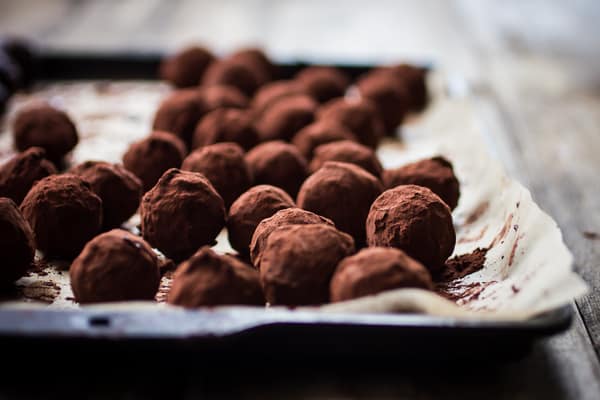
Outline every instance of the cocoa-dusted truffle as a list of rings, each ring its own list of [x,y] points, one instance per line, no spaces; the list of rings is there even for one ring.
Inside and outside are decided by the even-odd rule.
[[[77,256],[86,243],[100,232],[102,224],[102,201],[92,190],[90,184],[73,174],[64,174],[60,175],[51,175],[37,182],[28,193],[21,204],[20,209],[34,232],[37,248],[44,252],[45,258],[58,258],[71,259]]]
[[[362,250],[356,254],[343,259],[337,267],[330,284],[330,298],[332,302],[348,300],[370,295],[374,295],[384,291],[402,288],[414,288],[433,289],[431,274],[422,264],[410,257],[401,250],[394,248],[370,247]]]
[[[413,185],[403,185],[386,191],[379,196],[372,205],[366,223],[367,242],[369,246],[395,247],[404,250],[407,254],[421,262],[433,275],[442,269],[446,260],[453,252],[456,238],[449,207],[435,194],[429,188]]]
[[[334,98],[343,96],[350,82],[348,76],[338,69],[333,67],[321,66],[313,66],[302,69],[296,76],[296,79],[303,87],[310,96],[320,103],[326,102]]]
[[[278,100],[285,97],[299,95],[307,94],[302,86],[297,81],[289,80],[280,80],[276,81],[270,82],[260,88],[253,97],[251,107],[258,116]]]
[[[195,89],[181,89],[173,92],[161,102],[154,117],[153,126],[153,130],[172,133],[182,139],[186,145],[189,145],[196,126],[201,117],[205,114],[206,108],[200,92]]]
[[[191,153],[183,162],[182,169],[185,170],[202,173],[211,183],[224,200],[226,209],[231,205],[236,198],[250,187],[252,183],[251,174],[244,158],[244,151],[240,146],[234,143],[218,143],[203,147]]]
[[[269,235],[280,226],[291,225],[326,224],[334,227],[333,222],[326,218],[305,210],[294,207],[280,210],[268,218],[263,219],[255,229],[250,246],[250,252],[252,263],[257,267],[260,263],[261,255]]]
[[[293,138],[292,143],[299,149],[300,153],[308,159],[312,158],[314,149],[320,145],[337,141],[344,140],[357,141],[356,136],[343,125],[340,123],[332,119],[327,119],[323,120],[318,120],[301,129]]]
[[[29,225],[18,209],[17,206],[11,199],[0,197],[0,252],[3,258],[0,267],[0,290],[4,287],[9,285],[25,274],[34,258],[35,250],[34,235]]]
[[[168,257],[176,261],[182,260],[190,256],[202,246],[213,244],[217,235],[225,225],[225,210],[223,200],[203,174],[172,168],[165,172],[154,187],[144,195],[140,208],[142,236],[151,244],[156,247]]]
[[[251,115],[245,110],[229,108],[222,108],[210,112],[203,117],[198,124],[193,135],[192,148],[196,148],[220,142],[235,142],[247,150],[253,147],[258,141],[258,133],[254,127]]]
[[[356,135],[361,143],[372,148],[376,148],[379,142],[384,135],[385,129],[382,118],[373,102],[367,99],[347,99],[342,98],[335,99],[327,103],[320,108],[318,114],[318,119],[332,119],[338,121]]]
[[[204,72],[208,66],[215,59],[210,51],[205,48],[197,46],[190,46],[168,57],[161,62],[160,71],[161,78],[180,88],[185,87],[196,86],[200,80]]]
[[[103,219],[103,228],[106,230],[117,227],[130,218],[136,211],[139,205],[142,194],[142,182],[132,173],[119,164],[112,164],[100,161],[87,161],[72,168],[69,172],[79,176],[90,184],[93,191],[99,196],[102,201]]]
[[[277,68],[262,49],[249,47],[251,48],[243,48],[238,50],[229,57],[233,60],[242,63],[252,68],[261,79],[261,84],[271,80],[277,76]]]
[[[372,203],[382,191],[382,186],[378,179],[361,168],[352,164],[340,162],[327,162],[305,181],[299,191],[297,201],[299,207],[331,219],[335,224],[337,228],[351,235],[354,239],[357,247],[363,246],[365,239],[365,221]]]
[[[309,166],[310,172],[315,172],[322,167],[325,162],[330,161],[334,161],[350,163],[359,166],[377,178],[381,178],[383,168],[374,151],[370,148],[353,141],[344,140],[325,144],[318,146],[314,151],[313,158]]]
[[[254,232],[256,228],[262,220],[271,216],[280,210],[296,206],[291,197],[281,189],[273,186],[265,185],[259,185],[250,189],[237,198],[231,206],[229,212],[227,223],[227,228],[229,241],[232,247],[239,252],[241,256],[247,258],[249,254],[249,247]]]
[[[258,266],[264,293],[267,300],[271,305],[290,305],[288,306],[319,304],[328,302],[330,280],[339,261],[354,252],[354,245],[352,237],[326,224],[313,224],[311,225],[290,225],[279,227],[270,234],[267,240]]]
[[[178,137],[166,132],[155,131],[150,135],[140,141],[132,143],[126,152],[123,157],[123,165],[142,181],[144,192],[150,190],[167,169],[180,167],[183,160],[186,154],[186,148],[184,143]]]
[[[258,145],[246,154],[246,161],[248,165],[255,184],[267,184],[279,187],[286,191],[290,196],[295,197],[301,185],[308,173],[308,167],[306,159],[302,156],[296,147],[288,143],[280,141],[272,141]]]
[[[206,108],[206,112],[221,108],[247,108],[249,104],[249,100],[247,96],[243,94],[240,90],[235,87],[228,85],[212,85],[214,86],[202,87],[199,90],[200,96]]]
[[[265,301],[260,283],[258,271],[232,256],[217,254],[208,247],[203,247],[178,267],[174,275],[173,282],[168,297],[169,303],[190,308],[205,306],[230,305],[234,304],[243,305],[264,305]]]
[[[386,189],[392,188],[401,185],[405,185],[412,184],[427,187],[437,195],[453,210],[457,206],[460,193],[459,183],[453,171],[452,164],[443,157],[439,156],[434,158],[425,159],[405,165],[399,168],[386,170],[383,175],[383,182]]]
[[[248,63],[243,60],[229,58],[219,60],[212,63],[207,69],[202,79],[202,85],[208,86],[213,85],[230,85],[237,88],[243,93],[248,96],[252,96],[257,89],[266,81],[266,77],[260,74],[263,72],[258,70],[253,65]]]
[[[427,84],[426,80],[427,76],[427,69],[425,68],[408,64],[400,64],[388,68],[394,73],[400,84],[406,88],[409,94],[409,106],[412,111],[420,111],[427,105],[428,97]]]
[[[386,74],[377,73],[375,71],[366,75],[357,82],[358,89],[362,97],[372,100],[375,104],[379,112],[382,117],[385,129],[387,135],[394,136],[397,128],[402,121],[409,107],[408,93],[406,88],[397,85],[394,78]]]
[[[305,126],[313,122],[315,112],[317,108],[317,103],[309,97],[305,95],[284,96],[274,102],[257,117],[256,124],[261,141],[278,140],[284,140],[289,141],[301,129]]]
[[[23,199],[35,182],[47,176],[57,173],[56,167],[50,161],[45,158],[45,150],[39,147],[31,147],[25,151],[16,155],[4,164],[0,169],[0,197],[7,197],[12,199],[15,203],[20,204]]]
[[[148,243],[141,238],[123,230],[115,229],[98,236],[86,244],[81,253],[72,263],[69,272],[73,292],[76,302],[83,303],[111,302],[135,300],[152,300],[158,290],[160,279],[158,258]]]
[[[15,146],[19,151],[23,151],[30,147],[38,146],[44,149],[48,158],[56,164],[60,165],[63,157],[75,147],[78,142],[78,136],[76,128],[74,124],[65,112],[57,109],[45,104],[27,107],[19,112],[16,117],[13,128]]]

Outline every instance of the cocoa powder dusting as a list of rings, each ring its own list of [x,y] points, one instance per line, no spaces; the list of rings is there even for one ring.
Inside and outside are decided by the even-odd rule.
[[[481,270],[483,267],[485,262],[488,249],[477,248],[473,252],[456,256],[446,261],[446,268],[441,273],[437,280],[443,282],[448,282],[465,277],[465,276]]]

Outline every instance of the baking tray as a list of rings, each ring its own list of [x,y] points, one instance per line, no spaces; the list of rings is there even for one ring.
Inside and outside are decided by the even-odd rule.
[[[568,305],[525,321],[466,320],[415,314],[351,314],[341,315],[304,311],[294,313],[239,307],[223,309],[183,310],[166,308],[157,310],[115,310],[88,308],[73,310],[22,309],[0,310],[0,349],[11,349],[16,345],[34,352],[58,352],[75,348],[81,356],[92,352],[98,357],[121,351],[147,354],[146,349],[153,349],[152,357],[156,357],[158,349],[167,350],[171,355],[198,352],[204,357],[225,358],[248,354],[267,354],[271,357],[287,357],[292,355],[298,358],[330,355],[354,357],[388,357],[400,355],[406,359],[428,356],[435,358],[478,358],[491,356],[510,357],[521,354],[536,340],[569,329],[572,317],[572,306]],[[90,80],[155,79],[161,55],[154,53],[52,53],[40,53],[37,78],[41,81]],[[278,64],[281,79],[290,77],[308,64],[296,61]],[[353,78],[369,70],[369,65],[336,65]]]

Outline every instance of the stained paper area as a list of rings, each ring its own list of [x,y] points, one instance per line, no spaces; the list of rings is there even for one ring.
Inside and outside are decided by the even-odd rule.
[[[411,120],[402,130],[403,141],[389,139],[379,147],[378,153],[385,167],[393,167],[428,156],[442,154],[452,161],[461,184],[461,198],[454,214],[457,237],[456,254],[464,254],[478,248],[489,248],[483,270],[452,282],[442,289],[453,302],[433,292],[414,289],[401,289],[347,302],[303,309],[328,313],[424,312],[428,314],[471,318],[522,319],[563,305],[586,292],[586,285],[572,270],[572,256],[563,242],[560,230],[554,221],[535,204],[528,190],[505,174],[501,165],[490,157],[479,125],[467,98],[452,98],[444,93],[443,86],[438,83],[433,102],[424,114]],[[71,155],[73,164],[91,159],[118,162],[130,143],[150,133],[153,114],[160,100],[169,90],[164,84],[150,82],[83,82],[79,83],[58,83],[43,87],[31,94],[15,96],[7,117],[2,123],[0,137],[0,163],[5,161],[13,154],[10,123],[18,109],[34,101],[45,100],[67,111],[75,121],[81,136],[80,143]],[[3,307],[43,305],[52,309],[78,307],[73,300],[68,277],[68,265],[58,263],[46,264],[40,261],[36,268],[18,282],[14,293],[9,295]],[[157,300],[151,307],[168,307],[163,304],[170,284],[170,273],[163,278]],[[222,232],[215,247],[219,252],[231,251],[226,234]],[[127,224],[134,232],[139,216],[134,216]],[[431,82],[441,82],[438,75]]]

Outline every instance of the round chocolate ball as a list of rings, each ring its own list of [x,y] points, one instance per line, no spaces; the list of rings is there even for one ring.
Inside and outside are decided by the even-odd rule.
[[[405,89],[408,93],[408,105],[410,111],[421,111],[426,105],[428,100],[427,81],[426,83],[427,71],[428,69],[408,64],[400,64],[395,66],[383,67],[376,69],[376,73],[380,73],[387,74],[393,78],[398,86]]]
[[[266,184],[276,186],[286,191],[290,196],[295,197],[302,183],[308,174],[308,165],[306,160],[294,145],[280,141],[272,141],[258,145],[246,154],[246,160],[255,184]]]
[[[131,144],[123,157],[123,164],[126,169],[130,171],[140,179],[142,183],[144,192],[148,191],[153,187],[164,172],[170,168],[179,168],[186,154],[186,148],[184,143],[177,137],[169,133],[156,131],[144,139]]]
[[[228,238],[231,245],[243,258],[248,258],[249,254],[249,248],[253,234],[256,228],[262,220],[271,216],[280,210],[296,206],[291,197],[281,189],[273,186],[265,185],[258,185],[250,189],[237,198],[230,207],[227,223]]]
[[[249,47],[251,48],[243,48],[238,50],[230,56],[231,59],[244,64],[253,69],[257,75],[261,78],[261,84],[271,80],[276,77],[278,71],[276,67],[262,49]]]
[[[142,236],[151,244],[156,247],[168,257],[176,261],[180,261],[189,257],[202,246],[214,244],[216,237],[225,225],[225,208],[222,198],[203,174],[172,168],[165,172],[154,187],[143,196],[140,208]]]
[[[261,87],[255,94],[252,100],[251,106],[255,113],[255,114],[259,115],[280,99],[286,97],[307,94],[303,88],[297,81],[287,80],[276,81],[270,82]]]
[[[446,203],[429,189],[425,187],[413,185],[401,185],[383,192],[373,203],[369,212],[366,225],[367,241],[369,246],[395,247],[405,251],[409,255],[422,263],[433,275],[444,267],[444,263],[454,250],[456,238],[450,210]]]
[[[356,136],[343,125],[332,119],[318,120],[301,129],[293,138],[292,144],[296,146],[304,157],[310,160],[313,156],[314,149],[323,144],[344,140],[357,141]]]
[[[90,184],[74,174],[64,174],[60,175],[51,175],[37,182],[27,194],[20,206],[23,215],[33,230],[38,249],[44,252],[45,258],[56,258],[71,259],[77,256],[87,242],[100,232],[102,225],[102,201],[92,190]]]
[[[100,161],[87,161],[72,168],[69,172],[79,176],[90,184],[93,192],[97,194],[102,201],[103,219],[103,229],[107,230],[118,227],[132,216],[136,211],[139,205],[142,194],[142,182],[132,173],[119,164],[112,164]]]
[[[347,99],[342,98],[333,100],[320,107],[318,115],[318,119],[332,119],[340,123],[345,126],[356,135],[361,143],[372,148],[376,148],[379,142],[384,135],[385,129],[382,119],[374,103],[367,99]]]
[[[356,254],[343,259],[337,266],[330,285],[330,298],[332,302],[344,301],[370,295],[374,295],[384,291],[402,288],[412,288],[433,289],[432,279],[429,272],[422,264],[410,257],[401,250],[395,248],[375,247],[370,247],[362,250]]]
[[[192,148],[196,148],[220,142],[236,142],[246,150],[251,149],[258,141],[258,134],[254,126],[250,113],[244,110],[231,108],[221,108],[210,112],[203,117],[198,124],[193,135]]]
[[[359,166],[374,176],[380,179],[383,171],[383,167],[377,157],[376,153],[370,148],[353,141],[344,140],[325,144],[318,146],[314,151],[312,160],[309,166],[309,170],[314,173],[323,166],[325,162],[334,161],[350,163]]]
[[[434,158],[425,159],[405,165],[399,168],[386,170],[383,175],[384,188],[389,189],[401,185],[406,185],[410,184],[427,187],[442,199],[452,210],[456,208],[460,194],[459,182],[454,173],[452,165],[448,160],[443,157],[439,156]]]
[[[372,203],[382,193],[382,186],[378,179],[358,166],[342,162],[327,162],[305,181],[299,191],[297,201],[299,207],[331,219],[338,229],[349,234],[353,237],[357,247],[363,246],[365,242],[365,221]]]
[[[160,74],[161,78],[169,82],[176,87],[180,88],[187,87],[196,86],[200,80],[204,72],[208,66],[215,58],[210,51],[205,48],[198,46],[190,46],[164,59],[161,64],[160,69]]]
[[[174,275],[173,282],[168,297],[168,303],[190,308],[206,306],[233,305],[264,305],[265,301],[263,295],[258,272],[250,266],[230,255],[221,255],[216,253],[208,247],[203,247],[178,267]]]
[[[123,230],[115,229],[98,236],[86,244],[81,253],[72,263],[69,272],[73,293],[76,301],[82,304],[89,303],[126,301],[137,300],[152,300],[158,290],[160,281],[159,262],[158,258],[148,243],[141,238]]]
[[[289,141],[300,129],[314,121],[314,117],[317,107],[317,103],[307,95],[292,95],[283,97],[274,102],[257,117],[256,124],[261,141],[280,140]]]
[[[218,143],[203,147],[193,152],[183,161],[182,168],[184,170],[201,173],[208,179],[223,199],[226,208],[229,208],[232,203],[236,199],[252,185],[252,178],[248,167],[244,158],[244,151],[240,146],[234,143]]]
[[[312,66],[303,69],[297,74],[295,78],[310,96],[320,103],[323,103],[335,98],[344,96],[346,89],[349,85],[350,81],[347,75],[338,69],[333,67],[321,66]]]
[[[173,92],[161,102],[154,117],[153,126],[153,130],[172,133],[180,138],[188,145],[190,144],[194,131],[199,120],[206,113],[206,107],[199,91],[195,89],[182,89]]]
[[[374,71],[366,75],[357,82],[357,86],[361,96],[374,102],[383,120],[386,134],[394,136],[397,128],[402,121],[409,107],[408,93],[406,88],[397,85],[395,81],[394,77]]]
[[[277,228],[269,236],[263,251],[259,268],[261,281],[266,300],[272,305],[286,305],[291,306],[321,304],[328,302],[329,298],[329,287],[331,278],[339,261],[353,253],[355,249],[352,237],[326,224],[312,224],[310,225],[288,225]]]
[[[46,156],[57,165],[62,164],[62,158],[74,148],[78,142],[78,136],[76,128],[74,124],[65,112],[57,109],[45,104],[42,105],[32,106],[22,110],[17,115],[13,127],[15,146],[19,151],[23,151],[30,147],[42,147],[46,152]]]
[[[249,107],[249,100],[238,88],[228,85],[212,85],[214,86],[202,87],[199,90],[200,96],[206,108],[206,112],[222,108],[239,108],[241,109]]]
[[[250,254],[253,265],[257,267],[260,263],[263,249],[270,234],[280,226],[291,225],[326,224],[334,227],[333,222],[326,218],[305,210],[295,207],[283,209],[277,212],[270,217],[264,219],[259,223],[254,232],[250,246]]]
[[[212,63],[207,69],[202,79],[202,85],[208,86],[215,85],[228,85],[236,87],[247,96],[252,96],[257,89],[265,82],[266,77],[261,75],[261,71],[257,70],[254,65],[239,59],[228,58],[219,60]]]
[[[7,197],[12,199],[15,203],[20,204],[35,182],[47,176],[58,173],[53,163],[45,158],[45,150],[39,147],[32,147],[16,155],[0,167],[0,197]]]
[[[34,258],[36,245],[35,247],[34,235],[29,225],[13,201],[8,198],[0,197],[0,252],[3,256],[2,264],[0,267],[0,290],[5,287],[11,284],[25,274]]]

